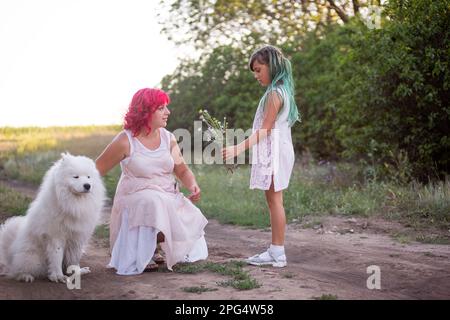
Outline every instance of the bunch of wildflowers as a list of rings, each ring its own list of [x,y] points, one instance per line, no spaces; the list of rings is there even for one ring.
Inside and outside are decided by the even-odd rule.
[[[227,145],[225,137],[226,137],[226,131],[228,127],[228,123],[225,116],[223,122],[221,122],[217,119],[209,114],[209,112],[205,109],[199,109],[200,118],[207,126],[206,139],[208,142],[213,141],[216,143],[222,148],[226,147]],[[224,163],[226,169],[232,173],[237,166],[237,164],[228,164]]]

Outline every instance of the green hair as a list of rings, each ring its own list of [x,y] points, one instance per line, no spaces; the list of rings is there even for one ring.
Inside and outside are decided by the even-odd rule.
[[[265,45],[254,52],[251,56],[249,62],[249,68],[253,73],[253,64],[255,60],[261,64],[268,65],[269,67],[271,82],[267,88],[261,102],[266,106],[266,100],[270,92],[275,91],[276,93],[276,86],[281,86],[285,91],[289,100],[290,109],[289,111],[288,120],[289,126],[293,126],[296,121],[301,121],[300,116],[295,99],[294,81],[292,75],[292,69],[290,61],[283,55],[280,49],[270,45]]]

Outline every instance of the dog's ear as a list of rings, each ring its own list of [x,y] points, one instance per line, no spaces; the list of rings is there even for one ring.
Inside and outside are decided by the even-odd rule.
[[[70,153],[66,151],[67,152],[61,153],[61,157],[64,162],[64,160],[65,158],[71,156],[71,154]]]

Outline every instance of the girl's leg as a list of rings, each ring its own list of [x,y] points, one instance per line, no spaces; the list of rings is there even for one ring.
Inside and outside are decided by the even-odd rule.
[[[273,181],[270,189],[265,192],[266,198],[270,212],[272,235],[272,244],[268,250],[260,254],[258,254],[247,259],[247,263],[260,266],[265,265],[271,265],[274,267],[286,267],[287,262],[284,250],[284,244],[286,221],[285,213],[283,205],[283,198],[282,191],[274,192]]]
[[[270,213],[271,226],[272,234],[272,245],[284,246],[286,222],[285,212],[283,204],[283,196],[282,191],[275,192],[273,181],[269,190],[265,191],[265,194]]]

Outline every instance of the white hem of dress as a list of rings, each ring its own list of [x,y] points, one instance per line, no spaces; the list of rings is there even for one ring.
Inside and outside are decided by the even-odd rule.
[[[128,211],[123,211],[120,229],[112,251],[111,258],[107,268],[113,268],[117,270],[116,274],[121,275],[134,275],[141,274],[150,262],[156,249],[156,241],[159,230],[153,227],[142,226],[135,227],[130,229],[128,226]],[[185,256],[183,260],[178,262],[193,262],[207,259],[208,255],[207,243],[203,235],[195,243],[189,253]]]

